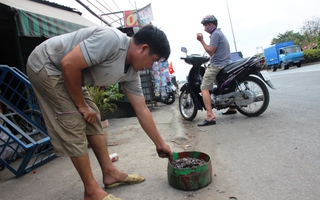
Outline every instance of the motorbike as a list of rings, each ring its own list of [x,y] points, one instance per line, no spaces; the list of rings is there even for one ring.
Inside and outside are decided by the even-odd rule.
[[[221,69],[217,75],[217,85],[208,92],[210,92],[212,107],[218,110],[232,107],[237,109],[242,114],[249,117],[259,116],[267,109],[270,99],[269,91],[266,85],[273,89],[276,89],[271,82],[271,79],[267,71],[263,70],[265,59],[266,58],[254,56],[235,61]],[[205,70],[206,64],[209,60],[208,56],[197,54],[187,55],[187,48],[183,47],[180,50],[185,53],[187,57],[181,57],[186,63],[192,65],[187,78],[187,82],[180,88],[179,106],[179,110],[182,116],[186,120],[191,121],[196,117],[198,110],[205,110],[200,87]]]
[[[155,101],[165,103],[163,104],[169,105],[173,104],[175,101],[176,95],[176,91],[174,85],[173,85],[170,87],[166,86],[165,89],[166,94],[165,95],[160,92],[159,96],[155,96],[154,99]]]

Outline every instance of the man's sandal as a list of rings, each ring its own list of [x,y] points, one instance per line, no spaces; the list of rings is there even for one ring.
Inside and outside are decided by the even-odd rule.
[[[107,196],[102,199],[105,200],[123,200],[121,199],[116,197],[111,194],[108,194]]]
[[[145,179],[145,177],[141,176],[138,174],[128,174],[127,178],[122,181],[113,183],[111,184],[105,185],[105,188],[111,188],[116,187],[122,185],[126,185],[140,183],[144,181]]]

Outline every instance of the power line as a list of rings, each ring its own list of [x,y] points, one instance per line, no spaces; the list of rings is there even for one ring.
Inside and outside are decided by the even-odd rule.
[[[79,0],[75,0],[81,5],[93,15],[99,19],[107,25],[110,26],[112,25],[105,20],[99,16],[84,4]]]
[[[114,1],[115,0],[112,0],[115,5],[118,9],[120,11],[121,10],[118,6]]]
[[[110,4],[111,2],[106,0],[102,0],[102,2],[106,5],[101,5],[103,4],[99,1],[101,0],[96,0],[97,4],[98,3],[108,11],[110,13],[104,13],[99,16],[104,16],[113,15],[117,18],[119,18],[115,20],[114,18],[108,17],[114,21],[110,23],[117,23],[121,25],[119,26],[123,26],[124,21],[124,16],[120,16],[119,14],[121,13],[123,15],[124,10],[121,10],[117,2],[113,0],[112,1],[114,5],[115,6],[111,6]],[[134,7],[133,10],[137,10],[136,9],[132,4],[130,0],[128,0],[131,6]],[[120,4],[123,6],[124,6],[124,2]],[[115,10],[119,9],[118,10],[120,11],[113,11]],[[116,9],[111,9],[114,8],[115,8],[116,6]],[[107,6],[108,8],[105,7]]]
[[[106,8],[109,12],[113,12],[112,8],[106,3],[105,0],[103,0],[103,2],[108,8]],[[98,2],[98,0],[95,0],[104,7],[101,3]],[[109,8],[109,9],[108,9]]]
[[[131,0],[128,0],[131,5],[133,8],[134,10],[135,8],[136,7],[132,4]]]
[[[121,26],[123,26],[123,22],[124,16],[120,16],[120,14],[124,15],[123,14],[124,11],[120,9],[120,8],[116,1],[112,0],[114,6],[111,6],[110,3],[112,2],[105,0],[101,0],[103,1],[97,0],[93,1],[89,0],[86,1],[98,11],[96,13],[89,9],[89,7],[84,5],[80,0],[75,0],[83,6],[92,14],[98,18],[109,26],[113,26],[110,24],[116,23],[120,25]],[[133,6],[133,10],[136,10],[135,5],[134,7],[131,1],[132,0],[128,0],[128,4],[129,2],[132,8]],[[113,21],[110,23],[104,20],[105,17],[109,17],[107,18]],[[115,12],[113,8],[120,10]],[[108,13],[104,12],[107,11]],[[122,6],[124,5],[122,4],[121,4]]]
[[[111,11],[107,8],[101,3],[97,0],[95,1],[108,11],[112,13],[112,11]],[[113,22],[116,21],[115,19],[110,16],[106,15],[106,16],[110,18]],[[103,13],[99,16],[101,16],[106,13],[103,11],[99,9],[95,6],[98,10],[100,10],[101,13]],[[88,2],[90,1],[88,0],[87,0]]]
[[[122,27],[122,21],[121,21],[123,18],[124,17],[120,17],[117,15],[116,14],[117,13],[123,13],[123,11],[121,11],[121,10],[117,4],[112,0],[115,5],[118,9],[118,12],[113,12],[115,11],[111,8],[112,7],[108,5],[105,0],[102,1],[108,6],[110,10],[109,11],[114,14],[115,14],[115,15],[118,19],[113,21],[115,22],[120,21],[119,25],[120,24]]]
[[[104,12],[98,8],[98,7],[88,0],[86,1],[88,2],[94,7],[101,12]]]

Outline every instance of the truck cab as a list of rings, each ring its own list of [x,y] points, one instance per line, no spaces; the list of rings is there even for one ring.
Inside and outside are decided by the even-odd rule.
[[[303,52],[302,52],[300,47],[296,45],[291,45],[293,46],[284,47],[280,49],[279,50],[280,67],[286,69],[290,68],[288,67],[290,66],[294,66],[301,67],[301,61],[304,60]]]

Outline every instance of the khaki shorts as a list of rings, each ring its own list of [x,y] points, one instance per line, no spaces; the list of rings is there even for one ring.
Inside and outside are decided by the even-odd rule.
[[[213,88],[213,84],[215,84],[217,85],[216,77],[219,72],[223,67],[216,67],[210,64],[206,70],[204,75],[200,89],[203,90],[211,90]]]
[[[86,155],[88,146],[87,135],[103,134],[103,130],[101,124],[100,114],[99,110],[92,100],[88,92],[85,87],[81,88],[86,102],[91,108],[97,112],[97,116],[96,123],[92,124],[88,124],[84,119],[81,113],[80,114],[74,103],[71,99],[66,89],[62,76],[48,76],[44,67],[37,75],[28,65],[27,67],[27,73],[41,109],[42,114],[50,137],[50,141],[53,146],[57,156],[61,156],[74,157]]]

